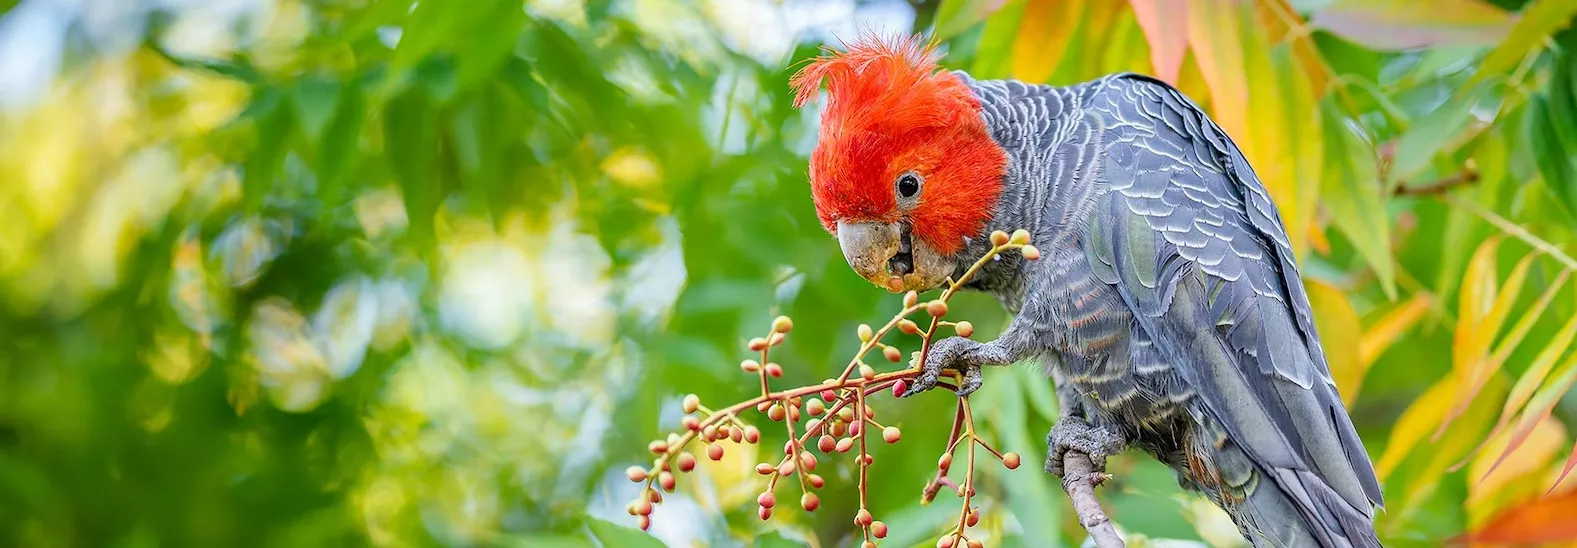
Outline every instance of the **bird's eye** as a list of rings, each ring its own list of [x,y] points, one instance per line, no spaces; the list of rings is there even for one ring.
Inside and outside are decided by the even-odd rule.
[[[905,199],[913,199],[919,194],[921,187],[922,180],[918,175],[911,172],[907,172],[899,176],[896,183],[896,190],[899,197]]]

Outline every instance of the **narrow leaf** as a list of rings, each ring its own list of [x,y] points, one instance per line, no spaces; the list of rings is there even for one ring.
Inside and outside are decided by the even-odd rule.
[[[1083,25],[1088,2],[1084,0],[1029,0],[1021,19],[1017,38],[1012,47],[1012,77],[1034,83],[1047,83],[1070,49],[1069,45],[1076,32]]]
[[[1386,199],[1381,189],[1373,148],[1357,135],[1341,114],[1334,97],[1328,97],[1319,108],[1324,115],[1326,163],[1321,192],[1333,223],[1353,244],[1373,269],[1388,297],[1395,296],[1394,267],[1390,249],[1390,224],[1385,208]]]
[[[1470,485],[1469,506],[1477,512],[1481,512],[1507,490],[1520,491],[1526,490],[1530,475],[1541,474],[1548,470],[1552,460],[1565,445],[1566,437],[1565,428],[1555,419],[1547,416],[1529,425],[1525,431],[1492,435],[1489,445],[1492,451],[1479,455],[1473,462],[1468,474]]]
[[[1359,361],[1366,370],[1394,343],[1417,323],[1429,309],[1432,298],[1428,293],[1418,293],[1401,305],[1395,307],[1374,324],[1365,330],[1359,342]]]
[[[1029,0],[1010,0],[1003,8],[987,20],[970,71],[977,74],[982,78],[999,78],[1011,76],[1012,51],[1018,37],[1021,23]]]
[[[1359,357],[1360,319],[1350,304],[1345,291],[1324,282],[1312,281],[1307,283],[1308,295],[1330,370],[1344,404],[1350,407],[1355,400],[1367,368]]]
[[[1531,52],[1542,44],[1546,38],[1569,25],[1573,17],[1577,15],[1577,0],[1533,0],[1524,6],[1518,19],[1506,37],[1480,62],[1472,80],[1486,77],[1507,75]]]
[[[933,25],[933,36],[938,40],[944,40],[965,31],[989,17],[998,10],[1007,4],[1007,0],[943,0],[937,9]]]
[[[1459,318],[1457,336],[1470,336],[1470,341],[1461,347],[1468,353],[1466,357],[1456,358],[1469,360],[1465,368],[1458,371],[1465,379],[1455,405],[1436,433],[1437,438],[1452,421],[1464,411],[1494,371],[1489,354],[1490,346],[1521,291],[1533,262],[1538,256],[1538,252],[1530,252],[1514,268],[1496,295],[1490,310],[1481,320],[1474,330],[1465,333],[1460,329],[1463,324]]]
[[[1376,463],[1376,472],[1382,482],[1395,471],[1412,449],[1421,444],[1434,426],[1442,419],[1448,410],[1455,392],[1458,376],[1449,375],[1435,383],[1412,402],[1399,418],[1390,433],[1384,452]]]
[[[1450,153],[1460,146],[1474,134],[1472,122],[1476,120],[1471,109],[1481,100],[1489,98],[1497,80],[1483,82],[1471,88],[1460,90],[1412,126],[1396,140],[1394,157],[1388,175],[1389,181],[1410,181],[1427,167],[1437,155]]]
[[[1536,356],[1532,363],[1515,384],[1505,402],[1502,412],[1502,421],[1507,422],[1520,411],[1547,377],[1559,359],[1570,347],[1573,340],[1577,335],[1577,315],[1567,320],[1558,333],[1546,343],[1545,347]]]
[[[1311,14],[1310,26],[1326,30],[1359,44],[1378,50],[1398,50],[1445,45],[1493,45],[1505,37],[1513,26],[1514,18],[1501,8],[1480,0],[1337,0]]]
[[[1138,23],[1143,30],[1150,47],[1150,58],[1153,72],[1158,78],[1176,86],[1188,44],[1187,26],[1177,23],[1187,20],[1187,0],[1129,0],[1137,18]]]
[[[1201,74],[1210,92],[1212,117],[1231,136],[1236,137],[1250,135],[1247,109],[1243,106],[1249,104],[1249,87],[1244,69],[1243,48],[1237,13],[1238,4],[1230,0],[1201,0],[1191,4],[1187,14],[1188,40]],[[1259,165],[1250,155],[1250,161],[1257,169]],[[1240,143],[1247,147],[1254,143]]]
[[[1577,354],[1573,354],[1562,367],[1562,372],[1537,392],[1530,401],[1528,406],[1511,432],[1508,443],[1485,474],[1493,471],[1514,451],[1521,447],[1538,424],[1548,418],[1561,397],[1565,395],[1577,380]]]

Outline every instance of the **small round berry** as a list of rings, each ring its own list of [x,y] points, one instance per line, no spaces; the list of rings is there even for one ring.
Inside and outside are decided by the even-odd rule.
[[[727,436],[727,431],[728,427],[725,425],[709,425],[702,429],[701,434],[703,441],[711,441],[721,439]]]
[[[868,381],[874,379],[876,375],[876,371],[870,366],[866,364],[861,364],[859,368],[860,375],[863,379]]]
[[[816,418],[818,419],[812,419],[806,423],[806,432],[811,433],[815,432],[819,430],[822,424],[822,419]]]
[[[984,548],[983,542],[977,539],[969,539],[966,544],[967,548]]]
[[[971,507],[966,514],[966,526],[973,527],[977,525],[980,520],[980,513],[978,508]]]
[[[626,471],[626,477],[633,482],[639,482],[644,481],[647,477],[647,471],[638,466],[630,466]]]
[[[780,476],[789,476],[793,474],[796,469],[795,460],[789,459],[784,461],[777,467],[777,471]]]
[[[898,326],[901,332],[912,335],[916,335],[920,333],[920,329],[916,323],[908,319],[904,319],[899,322]]]
[[[768,343],[766,339],[761,337],[756,337],[749,340],[748,347],[751,351],[759,352],[766,349]]]
[[[1030,245],[1026,245],[1021,249],[1021,253],[1024,258],[1028,260],[1038,260],[1041,256],[1040,250],[1034,246]]]
[[[771,508],[765,507],[758,507],[758,515],[760,519],[764,521],[769,520],[772,514]]]
[[[1031,239],[1030,233],[1024,229],[1017,229],[1010,235],[1010,243],[1020,245],[1024,245],[1030,243]]]
[[[756,472],[760,475],[770,475],[777,469],[768,463],[758,463],[756,467]]]
[[[826,410],[826,407],[824,401],[820,399],[812,399],[807,402],[805,407],[808,414],[813,417],[818,417],[824,414]]]
[[[687,394],[682,401],[682,406],[685,413],[693,413],[698,410],[700,403],[699,397],[695,394]]]
[[[760,363],[752,359],[746,359],[741,362],[740,366],[743,371],[749,373],[757,373],[760,369]]]
[[[1008,452],[1003,455],[1003,462],[1006,468],[1011,470],[1019,467],[1021,463],[1021,458],[1019,454],[1015,452]]]
[[[801,507],[807,511],[815,511],[819,506],[819,498],[816,494],[807,492],[802,495],[801,502]]]
[[[867,540],[862,543],[861,548],[878,548],[878,545],[873,541]]]
[[[896,363],[902,360],[902,353],[897,347],[888,346],[883,349],[883,354],[884,358],[891,362]]]
[[[874,521],[871,525],[871,531],[873,536],[877,538],[885,538],[888,533],[888,527],[883,521]]]
[[[700,431],[700,420],[693,416],[686,416],[681,419],[681,425],[686,429],[692,431]]]
[[[905,308],[913,307],[917,304],[918,300],[918,293],[915,291],[910,291],[905,294],[903,303]]]
[[[854,439],[846,437],[841,439],[836,443],[835,450],[840,453],[845,453],[852,449]]]
[[[955,331],[959,336],[967,338],[972,336],[974,332],[974,327],[970,321],[959,321],[954,326]]]
[[[753,444],[758,442],[760,438],[760,430],[753,425],[745,427],[743,437],[749,443]]]
[[[648,450],[655,454],[662,454],[668,452],[668,443],[660,440],[649,442]]]
[[[657,489],[648,489],[645,491],[647,498],[647,500],[654,505],[662,503],[663,498],[661,492]]]
[[[783,374],[782,366],[774,362],[766,364],[764,369],[769,376],[776,378],[781,377]]]
[[[955,536],[951,533],[946,536],[939,538],[936,544],[937,548],[954,548],[955,544]]]
[[[800,467],[808,472],[814,470],[818,462],[816,458],[812,453],[806,452],[802,452],[800,455]]]
[[[757,501],[759,506],[767,508],[771,508],[775,506],[776,502],[775,495],[770,491],[763,491],[758,497]]]
[[[895,443],[900,440],[901,434],[900,429],[894,426],[888,426],[883,429],[882,436],[887,443]]]
[[[863,428],[861,423],[850,423],[849,426],[848,433],[851,437],[854,436],[858,436]]]
[[[864,407],[864,413],[867,418],[874,418],[875,414],[875,408],[868,405]]]
[[[775,333],[787,333],[791,331],[793,327],[793,322],[787,315],[780,315],[773,320],[772,329]]]
[[[812,488],[821,488],[825,485],[825,481],[823,477],[817,474],[811,473],[813,474],[808,474],[807,478],[808,482]]]
[[[794,440],[790,439],[785,441],[783,447],[783,451],[785,455],[792,455],[794,452]]]
[[[739,443],[743,440],[744,430],[738,427],[733,427],[729,429],[729,438],[735,443]]]
[[[637,515],[649,515],[652,510],[652,503],[643,499],[641,500],[637,500],[634,505],[634,509]]]
[[[838,399],[836,393],[833,389],[828,388],[821,391],[820,394],[821,399],[827,402],[832,402]],[[828,379],[822,382],[827,385],[835,382],[833,379]]]
[[[825,453],[831,454],[836,449],[836,439],[830,435],[822,435],[818,440],[818,449]]]
[[[874,520],[870,512],[864,508],[860,508],[857,512],[854,521],[855,525],[863,528],[872,524]]]
[[[893,384],[892,391],[893,397],[900,397],[903,393],[907,391],[907,384],[905,380],[900,379]]]
[[[866,454],[864,457],[865,465],[868,466],[872,465],[874,462],[874,455],[870,454]]]
[[[843,422],[833,422],[830,433],[835,437],[843,437],[847,432],[847,423]]]
[[[674,475],[670,472],[665,471],[658,474],[658,482],[664,491],[671,492],[675,489],[676,481]]]
[[[683,453],[679,455],[677,462],[678,468],[681,472],[690,472],[696,467],[697,462],[694,456],[689,453]]]
[[[938,464],[938,469],[947,469],[950,467],[952,460],[952,453],[947,453],[942,455],[939,459]]]
[[[724,450],[722,446],[717,444],[709,444],[707,447],[707,454],[710,459],[714,461],[720,461],[724,455]]]
[[[781,404],[773,404],[768,410],[768,418],[773,421],[781,421],[786,417],[786,412]]]
[[[769,336],[768,342],[769,346],[777,346],[781,344],[785,339],[785,335],[782,333],[774,333]]]
[[[948,305],[942,300],[939,299],[930,301],[927,305],[927,310],[928,314],[934,317],[940,317],[946,315],[948,311]]]
[[[1004,231],[997,230],[992,232],[990,235],[990,242],[995,246],[1001,246],[1007,244],[1010,240],[1010,236]]]
[[[639,528],[644,531],[649,530],[651,525],[651,521],[650,517],[645,515],[637,516],[637,523]]]
[[[847,406],[842,407],[837,414],[838,419],[844,422],[849,422],[853,420],[854,416],[854,411],[852,406],[845,405]]]
[[[857,331],[858,336],[861,342],[866,342],[871,340],[874,335],[872,327],[870,325],[862,323],[858,326]]]

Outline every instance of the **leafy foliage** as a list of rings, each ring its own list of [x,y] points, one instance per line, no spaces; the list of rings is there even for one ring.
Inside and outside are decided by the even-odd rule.
[[[312,544],[585,546],[849,544],[855,481],[829,481],[816,514],[783,509],[770,524],[757,520],[749,450],[700,463],[646,534],[631,528],[623,504],[637,494],[622,470],[649,457],[638,443],[677,427],[680,394],[736,400],[740,346],[778,313],[795,317],[795,343],[774,354],[787,382],[804,386],[837,375],[862,323],[886,317],[899,301],[854,276],[815,219],[803,178],[815,117],[791,108],[788,69],[846,30],[817,28],[791,38],[761,30],[789,26],[791,6],[762,1],[460,2],[268,0],[232,12],[141,3],[115,14],[71,14],[60,74],[29,103],[6,102],[0,121],[0,391],[0,544],[32,546]],[[1570,280],[1577,213],[1577,2],[1570,0],[1129,0],[946,0],[918,3],[915,28],[942,39],[948,67],[1062,85],[1125,69],[1159,75],[1197,100],[1241,143],[1287,221],[1340,387],[1382,476],[1388,504],[1379,524],[1387,544],[1437,544],[1451,538],[1570,540],[1563,516],[1573,496],[1577,292]],[[1114,459],[1102,498],[1126,534],[1232,544],[1237,533],[1149,458]],[[1084,536],[1051,477],[1030,466],[985,469],[975,478],[984,518],[968,534],[995,544],[1074,545]],[[1057,407],[1048,384],[1032,366],[989,372],[973,407],[981,429],[1001,450],[1039,456]],[[920,504],[917,490],[876,489],[866,502],[892,529],[884,544],[909,545],[939,536],[957,507]],[[916,447],[945,445],[952,402],[941,392],[882,410]],[[916,485],[935,472],[935,459],[876,449],[871,485]],[[1000,329],[1004,314],[990,299],[961,293],[949,305],[986,339]],[[10,23],[40,3],[0,2]],[[829,461],[819,473],[846,478],[856,467]],[[785,433],[765,432],[760,447],[780,447]],[[847,2],[855,22],[876,13]]]

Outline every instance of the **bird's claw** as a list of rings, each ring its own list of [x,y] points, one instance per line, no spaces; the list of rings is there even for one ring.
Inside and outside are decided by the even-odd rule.
[[[1121,453],[1126,448],[1126,439],[1120,431],[1106,426],[1092,426],[1084,418],[1073,415],[1065,415],[1060,418],[1047,435],[1048,452],[1044,470],[1059,477],[1064,475],[1063,463],[1065,454],[1071,450],[1076,450],[1088,456],[1095,469],[1100,471],[1105,469],[1107,458]]]
[[[982,383],[981,366],[964,360],[960,360],[966,344],[979,344],[967,339],[953,337],[939,341],[929,349],[926,358],[920,367],[921,373],[912,380],[908,389],[899,397],[908,397],[933,389],[939,380],[944,370],[951,369],[962,373],[962,380],[956,391],[957,397],[966,397],[980,387]]]

